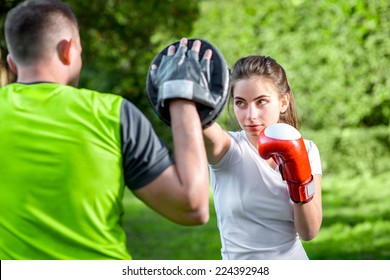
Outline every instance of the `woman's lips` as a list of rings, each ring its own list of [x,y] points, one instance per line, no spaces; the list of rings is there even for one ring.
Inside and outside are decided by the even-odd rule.
[[[247,129],[251,131],[258,131],[259,130],[261,126],[259,125],[246,125]]]

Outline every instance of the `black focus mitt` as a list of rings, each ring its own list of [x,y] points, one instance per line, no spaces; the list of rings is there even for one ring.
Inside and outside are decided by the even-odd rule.
[[[151,64],[148,74],[146,85],[147,95],[152,107],[157,114],[166,124],[170,125],[170,121],[169,106],[166,105],[166,100],[171,99],[180,98],[195,101],[203,128],[212,124],[221,114],[227,102],[228,97],[229,77],[229,70],[226,62],[222,55],[216,47],[201,39],[188,39],[188,46],[180,45],[180,41],[173,43],[177,50],[174,55],[167,56],[168,46],[157,55]],[[199,53],[190,49],[195,40],[201,40],[201,48]],[[212,56],[211,60],[202,59],[199,63],[199,57],[204,55],[207,49],[212,49]]]

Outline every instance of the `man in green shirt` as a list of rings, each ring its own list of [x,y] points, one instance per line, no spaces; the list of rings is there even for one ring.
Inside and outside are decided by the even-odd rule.
[[[165,103],[170,107],[171,123],[174,142],[174,159],[169,155],[168,150],[155,133],[149,121],[132,103],[117,95],[100,93],[92,90],[76,88],[82,66],[80,37],[76,18],[67,5],[57,1],[25,1],[9,12],[5,24],[5,33],[9,53],[7,60],[12,71],[17,74],[17,82],[0,88],[0,259],[132,259],[126,248],[126,237],[122,224],[123,211],[122,200],[126,185],[142,202],[167,218],[182,225],[196,225],[206,223],[209,217],[208,194],[208,171],[201,124],[195,103],[190,100],[174,98]],[[192,50],[199,52],[201,42],[193,44]],[[208,50],[203,59],[210,59],[212,53]],[[187,46],[187,39],[181,39],[181,46]],[[171,48],[168,56],[173,57],[176,51]]]

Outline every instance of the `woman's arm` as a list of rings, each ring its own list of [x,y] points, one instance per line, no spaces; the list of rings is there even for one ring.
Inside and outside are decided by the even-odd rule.
[[[315,186],[315,194],[313,198],[310,202],[303,204],[294,204],[294,216],[295,226],[298,233],[301,239],[305,241],[309,241],[313,239],[318,233],[321,226],[322,220],[322,210],[321,179],[321,175],[313,175],[313,179]]]
[[[230,135],[224,130],[222,128],[218,123],[214,123],[207,128],[203,130],[203,133],[208,161],[210,164],[214,164],[218,162],[226,153],[230,147],[231,141]]]

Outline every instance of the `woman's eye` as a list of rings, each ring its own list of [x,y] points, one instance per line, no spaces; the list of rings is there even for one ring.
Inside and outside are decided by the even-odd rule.
[[[236,101],[235,104],[237,107],[241,107],[244,106],[244,102],[240,101]]]
[[[258,99],[258,104],[261,105],[263,105],[267,103],[268,101],[264,99],[260,99],[259,101]]]

